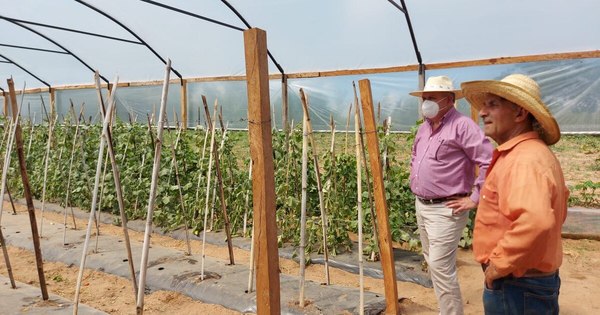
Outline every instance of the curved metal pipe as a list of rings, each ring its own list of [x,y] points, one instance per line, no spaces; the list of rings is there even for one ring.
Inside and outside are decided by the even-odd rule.
[[[145,46],[158,58],[166,65],[167,61],[162,58],[156,51],[134,32],[129,28],[119,21],[107,13],[89,4],[82,0],[74,0],[77,2],[99,13],[112,21],[120,26],[126,30],[137,39]],[[183,79],[181,75],[178,71],[171,67],[171,70],[179,77],[181,85],[183,85]]]
[[[9,19],[7,19],[2,16],[0,16],[0,18],[4,19],[7,21],[26,29],[51,42],[62,49],[66,52],[71,55],[91,71],[95,73],[95,70],[86,63],[80,58],[69,50],[60,44],[49,37],[33,29],[32,28],[22,24],[21,22],[17,22]],[[108,84],[109,84],[109,82],[105,77],[101,76],[102,79]]]
[[[13,64],[19,68],[35,78],[39,81],[46,85],[50,89],[51,89],[51,85],[46,82],[23,67],[5,56],[1,54],[0,53],[0,57],[4,58],[5,59],[10,63]],[[4,93],[4,90],[3,91]]]

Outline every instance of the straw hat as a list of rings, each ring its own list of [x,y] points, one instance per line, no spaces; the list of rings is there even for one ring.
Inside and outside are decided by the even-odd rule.
[[[560,137],[560,130],[556,121],[542,100],[539,86],[534,80],[527,76],[520,74],[512,74],[499,81],[493,80],[488,80],[465,82],[460,85],[467,100],[475,109],[480,110],[484,102],[486,93],[493,94],[508,100],[523,108],[532,114],[539,124],[541,128],[538,132],[541,138],[547,145],[551,145],[559,141]]]
[[[422,91],[414,91],[409,93],[410,95],[415,96],[422,97],[424,93],[433,92],[447,92],[454,93],[455,97],[455,101],[463,97],[462,91],[454,89],[453,84],[451,79],[446,76],[438,76],[434,77],[429,77]]]

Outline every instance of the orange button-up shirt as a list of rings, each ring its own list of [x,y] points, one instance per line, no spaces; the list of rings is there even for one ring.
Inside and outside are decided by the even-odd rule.
[[[569,192],[566,186],[561,166],[555,156],[535,132],[528,132],[520,135],[497,147],[493,155],[481,193],[474,230],[473,247],[475,258],[479,263],[492,263],[500,275],[513,275],[520,278],[528,269],[536,269],[546,273],[557,270],[561,264],[563,255],[561,237],[561,229],[567,214],[567,203]]]

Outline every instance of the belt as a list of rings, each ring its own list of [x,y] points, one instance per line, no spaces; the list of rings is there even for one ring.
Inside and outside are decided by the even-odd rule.
[[[417,198],[421,203],[426,204],[437,204],[446,202],[454,199],[468,196],[470,194],[464,193],[460,194],[457,194],[445,197],[430,199],[432,198],[422,198],[417,196]]]
[[[535,278],[536,277],[545,277],[554,275],[558,273],[558,270],[549,272],[544,272],[537,269],[528,269],[521,277]],[[489,265],[490,264],[481,264],[483,270],[485,273],[485,271]],[[513,277],[512,273],[511,275],[507,276],[508,277]]]

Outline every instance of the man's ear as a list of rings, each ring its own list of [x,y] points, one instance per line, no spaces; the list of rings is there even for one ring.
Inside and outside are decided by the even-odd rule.
[[[530,114],[530,112],[525,109],[521,107],[518,107],[516,114],[515,121],[518,122],[522,122],[526,120]]]

